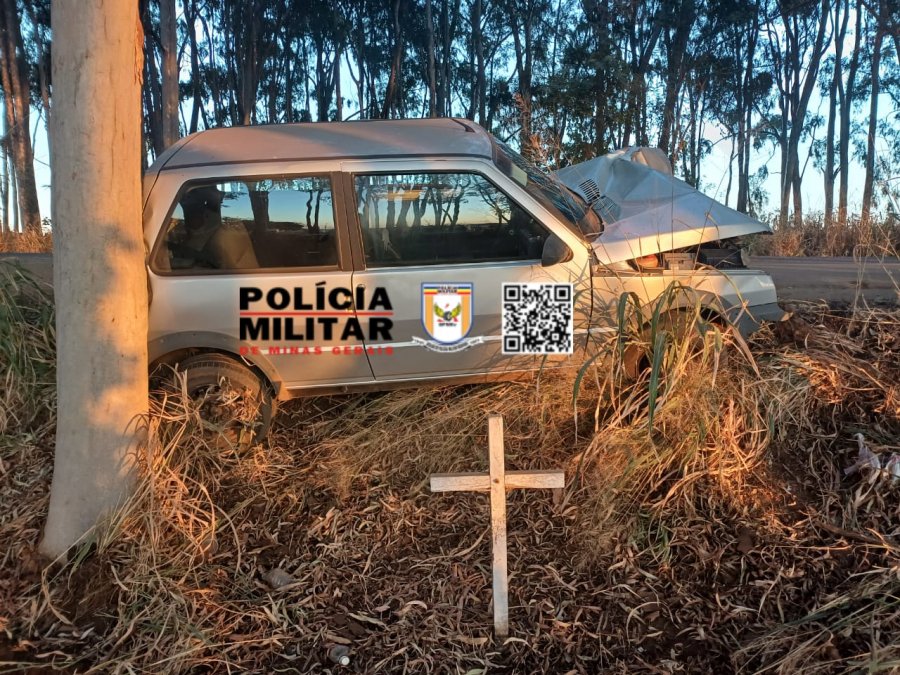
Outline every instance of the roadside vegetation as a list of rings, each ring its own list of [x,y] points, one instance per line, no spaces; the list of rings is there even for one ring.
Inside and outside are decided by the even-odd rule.
[[[51,253],[53,247],[52,234],[47,234],[31,232],[17,232],[5,231],[0,234],[0,253]]]
[[[52,305],[46,288],[0,265],[0,369],[4,374],[0,431],[0,671],[39,665],[82,672],[340,672],[327,656],[334,644],[349,647],[352,672],[890,672],[900,668],[900,477],[900,376],[900,309],[799,307],[792,321],[765,329],[746,346],[687,311],[677,329],[649,314],[647,330],[626,297],[620,305],[621,332],[575,369],[543,371],[540,381],[301,400],[283,406],[267,442],[244,452],[223,446],[190,405],[160,404],[151,419],[150,441],[139,457],[139,486],[132,500],[70,560],[47,566],[34,553],[46,512],[53,453],[54,410]],[[430,472],[486,470],[486,417],[491,412],[505,415],[508,469],[565,468],[568,485],[561,496],[519,490],[508,497],[511,639],[499,644],[491,635],[489,510],[487,497],[464,493],[430,495],[426,485]],[[636,348],[649,367],[634,384],[624,376]]]
[[[900,248],[900,220],[890,214],[882,220],[873,219],[864,221],[858,218],[849,218],[845,221],[835,220],[825,225],[822,214],[805,217],[799,225],[791,221],[781,224],[775,224],[772,235],[754,236],[749,248],[752,254],[789,257],[804,256],[847,256],[870,255],[881,257],[893,257]]]

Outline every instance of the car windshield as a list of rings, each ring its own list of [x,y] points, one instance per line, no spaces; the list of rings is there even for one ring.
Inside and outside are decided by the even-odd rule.
[[[591,240],[603,231],[600,219],[590,206],[578,195],[531,163],[504,143],[494,138],[494,163],[503,173],[517,182],[530,194],[558,217],[574,232],[586,240]]]

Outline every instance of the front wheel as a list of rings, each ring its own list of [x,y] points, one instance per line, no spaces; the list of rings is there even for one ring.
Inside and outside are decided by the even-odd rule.
[[[680,344],[687,340],[687,355],[700,353],[704,348],[705,333],[715,326],[724,335],[731,332],[731,328],[716,321],[706,319],[688,310],[671,310],[661,315],[657,327],[657,332],[664,331],[670,335],[669,343]],[[636,380],[644,373],[650,370],[653,353],[653,333],[649,325],[642,329],[640,339],[629,344],[625,349],[622,365],[627,379]]]
[[[226,356],[212,353],[191,356],[178,363],[166,386],[170,393],[184,392],[197,408],[205,429],[236,447],[246,448],[263,439],[269,430],[274,413],[275,404],[269,383],[250,368]],[[181,384],[180,377],[184,377],[184,390]]]

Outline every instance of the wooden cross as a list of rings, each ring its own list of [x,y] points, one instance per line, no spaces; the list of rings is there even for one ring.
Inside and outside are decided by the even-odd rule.
[[[564,472],[549,470],[505,472],[503,429],[503,420],[501,415],[491,415],[488,419],[489,457],[489,474],[468,473],[446,474],[433,474],[430,478],[430,487],[433,492],[462,491],[490,492],[493,562],[493,593],[495,634],[499,637],[506,637],[508,633],[507,533],[506,526],[506,490],[526,488],[564,488]]]

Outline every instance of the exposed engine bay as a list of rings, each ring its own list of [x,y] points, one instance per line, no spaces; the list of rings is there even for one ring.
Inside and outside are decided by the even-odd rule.
[[[644,256],[626,261],[633,270],[645,273],[668,271],[681,271],[708,268],[726,270],[747,269],[741,238],[704,242],[697,246]]]

